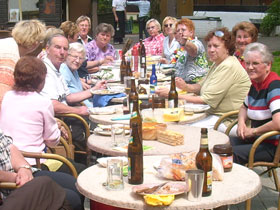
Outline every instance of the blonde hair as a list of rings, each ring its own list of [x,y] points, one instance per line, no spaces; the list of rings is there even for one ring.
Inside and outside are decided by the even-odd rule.
[[[155,19],[152,19],[148,20],[146,24],[146,29],[150,23],[154,22],[159,31],[161,31],[161,26],[159,22]]]
[[[163,21],[162,24],[162,30],[164,34],[165,35],[166,35],[165,32],[165,26],[164,26],[167,21],[169,20],[173,22],[172,28],[175,33],[175,26],[178,21],[175,17],[167,16],[166,16]]]
[[[68,40],[68,37],[73,38],[74,38],[75,34],[78,34],[79,30],[79,27],[74,22],[70,21],[66,21],[62,23],[61,22],[60,28],[64,33],[65,36]]]
[[[15,40],[17,43],[17,44],[21,45],[25,47],[28,47],[39,42],[41,42],[45,40],[46,34],[46,28],[45,24],[38,20],[25,20],[17,23],[12,31],[12,35]]]
[[[81,16],[76,20],[76,24],[79,25],[79,23],[84,21],[87,20],[89,24],[89,28],[91,28],[91,21],[89,17],[87,16],[81,15],[83,16]]]

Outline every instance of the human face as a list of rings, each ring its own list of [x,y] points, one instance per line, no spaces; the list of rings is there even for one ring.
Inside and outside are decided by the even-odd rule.
[[[61,36],[59,36],[53,38],[50,45],[46,47],[47,56],[51,61],[56,68],[59,69],[61,64],[64,62],[67,56],[68,47],[68,41],[65,37]]]
[[[229,53],[227,49],[224,44],[224,41],[219,38],[215,36],[214,36],[208,41],[207,46],[207,50],[208,56],[210,60],[211,61],[216,63],[216,65],[220,64],[222,61],[228,57]]]
[[[167,20],[166,22],[165,20],[164,27],[165,27],[164,30],[165,34],[168,35],[174,35],[174,33],[175,23],[173,21],[169,20]]]
[[[270,71],[271,67],[271,63],[264,63],[262,57],[262,55],[257,51],[250,51],[252,52],[248,52],[245,58],[245,64],[246,70],[251,80],[253,80],[259,83],[261,83],[266,78]]]
[[[68,38],[69,43],[72,43],[77,42],[79,34],[80,33],[75,33],[77,34],[74,34],[73,38],[69,37]]]
[[[186,45],[185,44],[188,38],[192,38],[193,36],[193,31],[190,31],[187,26],[183,24],[179,24],[178,26],[177,24],[176,33],[176,38],[178,42],[182,45]]]
[[[103,32],[101,32],[97,34],[96,39],[97,45],[101,48],[105,47],[110,42],[111,38],[111,34],[109,33]]]
[[[89,22],[86,20],[83,21],[78,24],[78,26],[80,30],[79,34],[80,34],[81,37],[86,37],[88,35],[89,29]]]
[[[243,30],[238,30],[236,33],[236,41],[235,39],[236,48],[238,51],[239,49],[242,54],[243,54],[244,51],[246,46],[252,42],[252,38],[249,34],[249,33]]]
[[[66,59],[66,64],[70,69],[71,70],[73,71],[78,69],[82,64],[85,58],[85,55],[83,53],[75,51],[76,50],[71,50],[68,54],[67,58]]]
[[[150,36],[153,37],[157,36],[159,34],[159,30],[155,23],[154,22],[150,22],[147,27],[147,30]]]

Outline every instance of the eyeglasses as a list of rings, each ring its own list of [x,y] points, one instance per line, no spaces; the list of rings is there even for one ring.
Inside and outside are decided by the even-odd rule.
[[[88,27],[90,26],[85,24],[81,24],[78,26],[83,27],[89,28]]]
[[[169,25],[170,28],[174,25],[172,24],[164,24],[165,27],[168,27]]]
[[[224,36],[224,32],[220,31],[216,31],[214,32],[215,36],[222,38]]]
[[[267,64],[264,62],[245,62],[245,64],[248,68],[251,64],[254,68],[255,67],[261,64]]]
[[[76,60],[78,59],[80,62],[80,60],[83,61],[85,59],[83,57],[75,56],[71,54],[67,54],[69,55]]]
[[[155,29],[155,26],[150,26],[152,27],[147,27],[147,30],[151,30]]]

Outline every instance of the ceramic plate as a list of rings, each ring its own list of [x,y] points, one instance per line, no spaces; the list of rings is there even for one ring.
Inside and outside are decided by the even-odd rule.
[[[192,112],[196,113],[203,112],[211,108],[209,107],[211,106],[204,104],[198,104],[188,103],[182,106],[184,109],[184,111],[188,112]]]
[[[152,188],[155,187],[154,190],[158,184],[159,185],[161,184],[159,183],[145,184],[134,186],[132,189],[133,192],[142,195],[150,194],[165,195],[177,195],[182,194],[186,192],[186,186],[185,182],[167,182],[167,183],[160,187],[161,188],[156,189],[156,191],[151,193],[149,192],[147,193],[144,191]]]
[[[120,91],[109,90],[107,89],[103,89],[101,90],[94,90],[91,92],[95,95],[111,95],[121,93]]]
[[[128,159],[127,161],[127,157],[101,157],[103,158],[98,158],[97,161],[101,166],[106,167],[107,167],[107,160],[110,159],[119,159],[123,160],[123,164],[124,166],[127,165]]]
[[[94,129],[94,133],[99,135],[106,136],[111,136],[111,128],[105,128],[97,127]],[[125,130],[125,135],[131,134],[130,133],[130,131],[129,130]],[[120,134],[123,130],[124,129],[119,129],[119,132]]]
[[[107,115],[114,114],[116,111],[117,110],[113,107],[107,108],[109,107],[103,107],[99,108],[90,108],[89,110],[90,114],[99,115]]]

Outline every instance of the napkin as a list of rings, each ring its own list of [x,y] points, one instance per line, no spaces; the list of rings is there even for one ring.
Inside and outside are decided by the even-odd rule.
[[[122,93],[117,93],[119,94],[105,95],[94,95],[93,98],[93,106],[96,107],[103,107],[109,104],[110,100],[114,98],[118,98],[126,96],[126,94]]]
[[[131,116],[131,114],[125,114],[127,115],[122,115],[117,117],[111,118],[112,121],[123,120],[130,120]]]

